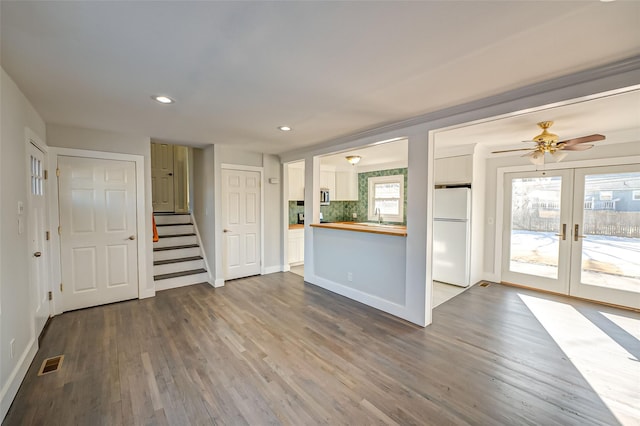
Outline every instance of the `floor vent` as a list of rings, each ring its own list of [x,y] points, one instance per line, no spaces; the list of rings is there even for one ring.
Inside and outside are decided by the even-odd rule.
[[[55,357],[49,358],[44,360],[38,373],[38,377],[49,373],[55,372],[59,370],[62,364],[65,355],[60,355]]]
[[[490,286],[490,283],[486,282],[481,283],[479,286],[482,287],[486,287]]]

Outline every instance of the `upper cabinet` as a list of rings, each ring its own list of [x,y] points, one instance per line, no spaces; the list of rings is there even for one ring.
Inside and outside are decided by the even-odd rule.
[[[335,195],[332,196],[334,201],[358,201],[358,173],[354,170],[352,171],[335,171]]]
[[[472,181],[472,155],[464,155],[458,156],[435,159],[435,168],[434,172],[436,185],[455,184],[470,184]]]
[[[289,201],[300,201],[304,200],[304,168],[289,167],[288,175],[289,177]]]
[[[321,169],[320,172],[320,185],[321,189],[328,189],[330,194],[331,199],[336,199],[334,195],[336,192],[336,181],[335,172]]]

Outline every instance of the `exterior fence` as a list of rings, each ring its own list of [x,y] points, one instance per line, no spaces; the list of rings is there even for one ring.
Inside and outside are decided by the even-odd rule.
[[[603,210],[585,210],[581,233],[592,235],[609,235],[619,237],[636,238],[640,238],[640,212],[619,212]],[[554,209],[548,210],[543,208],[515,209],[512,215],[512,228],[515,230],[524,230],[540,232],[559,232],[560,222],[558,218],[559,214],[559,210]]]

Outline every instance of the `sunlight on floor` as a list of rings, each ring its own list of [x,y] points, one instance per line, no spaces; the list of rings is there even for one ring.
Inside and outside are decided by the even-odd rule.
[[[624,425],[640,425],[640,364],[637,351],[640,332],[640,320],[601,312],[591,308],[583,314],[571,305],[522,294],[518,295],[589,384],[620,422]],[[604,330],[610,330],[608,335]]]

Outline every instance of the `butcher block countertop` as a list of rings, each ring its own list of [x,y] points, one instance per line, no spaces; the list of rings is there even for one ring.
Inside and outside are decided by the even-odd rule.
[[[304,224],[290,224],[288,229],[290,230],[297,229],[302,229],[304,228]]]
[[[310,224],[311,227],[323,228],[349,231],[371,233],[396,236],[407,236],[406,226],[402,225],[389,225],[373,223],[338,222],[336,223],[330,223]]]

